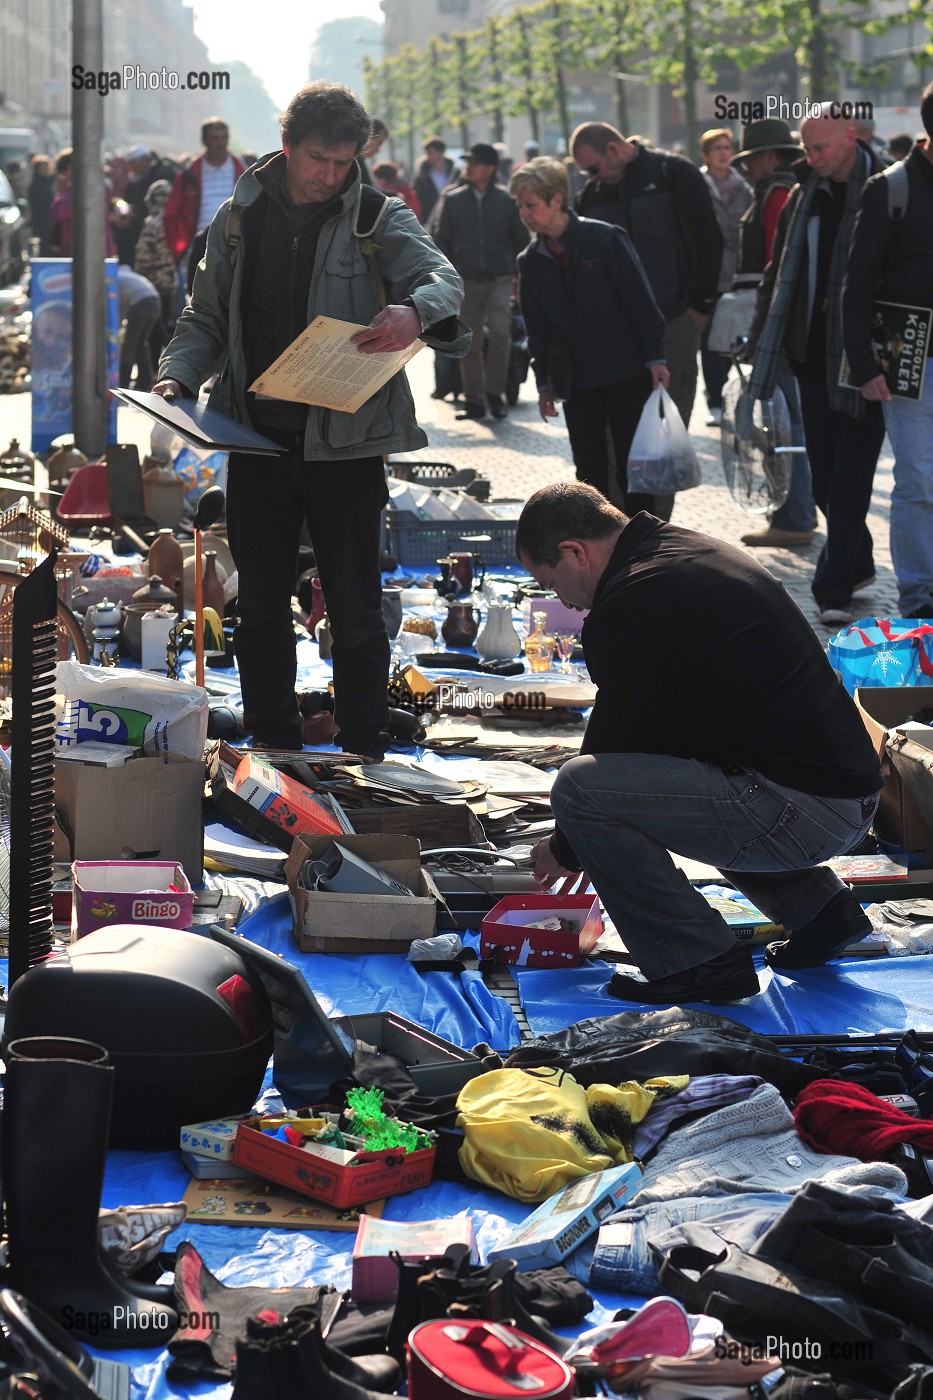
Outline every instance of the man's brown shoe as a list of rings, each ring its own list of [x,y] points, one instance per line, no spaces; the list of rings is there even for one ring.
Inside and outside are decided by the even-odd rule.
[[[800,546],[810,544],[813,538],[813,531],[796,531],[783,529],[775,527],[770,527],[764,531],[746,534],[741,537],[743,543],[752,547],[777,547]]]

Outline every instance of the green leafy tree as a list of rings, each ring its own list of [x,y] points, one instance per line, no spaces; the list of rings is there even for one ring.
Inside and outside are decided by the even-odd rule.
[[[427,42],[421,84],[417,95],[419,107],[419,120],[422,131],[429,135],[440,135],[445,127],[449,125],[449,115],[447,109],[447,71],[450,61],[450,45],[435,36]]]
[[[839,55],[840,41],[846,29],[871,30],[869,0],[757,0],[753,7],[741,0],[723,0],[723,17],[726,23],[741,26],[736,32],[742,38],[724,46],[728,56],[744,70],[787,47],[793,51],[806,95],[813,101],[826,100],[838,95],[842,65]],[[930,9],[928,0],[915,0],[916,8]],[[906,12],[901,9],[898,23]]]
[[[412,44],[404,44],[388,62],[392,65],[390,77],[396,92],[395,121],[395,134],[406,143],[408,172],[414,171],[415,162],[415,144],[419,121],[418,93],[423,80],[425,60]]]
[[[514,79],[514,85],[510,88],[505,100],[505,110],[508,115],[525,116],[529,119],[533,140],[541,142],[541,115],[542,85],[537,75],[533,36],[540,8],[519,7],[506,16],[502,24],[500,49],[505,75]]]
[[[481,75],[481,55],[480,32],[456,33],[450,36],[451,54],[448,70],[451,78],[449,93],[454,105],[452,125],[459,130],[460,145],[465,149],[470,145],[470,114],[479,107],[482,88]]]
[[[507,93],[501,35],[502,21],[495,16],[487,16],[482,31],[482,54],[485,64],[485,82],[480,98],[483,110],[489,118],[494,141],[501,142],[504,137],[504,122]]]
[[[364,102],[369,112],[377,113],[389,129],[390,137],[397,132],[399,117],[399,92],[396,75],[397,63],[396,58],[387,58],[376,64],[367,54],[362,61]]]

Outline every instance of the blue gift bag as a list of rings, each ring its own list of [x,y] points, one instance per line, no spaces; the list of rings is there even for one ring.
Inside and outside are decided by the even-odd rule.
[[[827,654],[831,664],[840,675],[846,689],[853,695],[857,687],[888,687],[933,685],[933,625],[921,620],[867,618],[848,625],[831,638],[827,646]]]

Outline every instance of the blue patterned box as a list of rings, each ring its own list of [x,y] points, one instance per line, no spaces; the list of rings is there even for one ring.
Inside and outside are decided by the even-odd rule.
[[[229,1118],[183,1126],[180,1135],[180,1148],[201,1157],[227,1162],[233,1161],[233,1147],[240,1118]]]

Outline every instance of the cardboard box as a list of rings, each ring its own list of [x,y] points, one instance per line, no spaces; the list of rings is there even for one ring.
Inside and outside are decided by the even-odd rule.
[[[401,1259],[415,1261],[442,1256],[450,1245],[464,1244],[469,1247],[471,1262],[479,1262],[472,1220],[468,1216],[431,1220],[387,1221],[371,1216],[363,1216],[360,1221],[352,1254],[352,1296],[356,1303],[388,1303],[394,1301],[397,1293],[399,1270],[391,1254],[397,1254]]]
[[[358,895],[305,890],[298,885],[298,875],[305,860],[320,858],[331,843],[332,837],[297,835],[285,868],[293,916],[293,928],[299,948],[306,952],[405,952],[413,940],[432,937],[436,931],[437,907],[442,898],[429,874],[421,868],[419,841],[409,836],[340,836],[342,845],[416,891],[411,898],[393,895]]]
[[[340,1209],[361,1205],[380,1198],[411,1192],[430,1184],[436,1152],[434,1145],[407,1153],[398,1148],[354,1152],[351,1164],[345,1165],[328,1157],[264,1134],[260,1127],[262,1118],[247,1118],[239,1125],[234,1146],[234,1162],[249,1172]],[[300,1111],[311,1115],[313,1109]]]
[[[533,613],[544,612],[546,617],[545,631],[553,635],[556,631],[573,633],[579,637],[588,609],[582,611],[569,608],[556,597],[546,598],[525,597],[521,604],[521,622],[527,632],[534,631]]]
[[[61,859],[86,860],[148,859],[179,862],[191,882],[199,885],[203,876],[203,835],[202,802],[205,771],[203,761],[179,760],[166,762],[162,757],[133,758],[120,768],[102,768],[55,760],[55,807],[57,824],[65,839]]]
[[[72,866],[73,892],[73,929],[77,937],[110,925],[136,923],[186,929],[192,924],[194,897],[183,868],[175,862],[111,861],[75,861]]]
[[[929,686],[857,688],[855,702],[881,761],[884,784],[875,825],[879,835],[897,842],[908,851],[920,853],[933,865],[933,752],[906,736],[888,735],[918,710],[933,704],[933,692]]]
[[[559,1264],[597,1230],[611,1216],[631,1202],[641,1182],[642,1174],[638,1163],[630,1163],[586,1176],[570,1184],[538,1206],[514,1232],[488,1251],[489,1260],[505,1257],[515,1258],[521,1270],[544,1268]]]
[[[248,753],[241,761],[234,776],[232,786],[234,793],[259,812],[269,821],[284,829],[292,836],[302,833],[328,833],[333,836],[341,835],[344,829],[329,805],[301,783],[289,777]]]
[[[562,965],[576,966],[592,949],[604,929],[597,895],[548,895],[510,895],[498,902],[482,920],[480,950],[482,958],[524,967],[551,968]],[[578,924],[578,932],[529,928],[528,925],[555,916]]]

